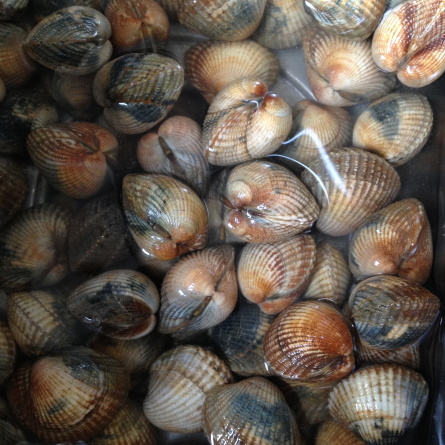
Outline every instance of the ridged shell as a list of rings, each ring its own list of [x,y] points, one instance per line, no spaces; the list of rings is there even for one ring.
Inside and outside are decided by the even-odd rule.
[[[233,246],[214,246],[192,253],[180,259],[167,273],[163,281],[161,291],[161,306],[159,316],[159,332],[167,334],[175,334],[181,336],[188,335],[214,326],[226,319],[235,308],[238,292],[234,261],[235,254]]]
[[[445,70],[445,53],[443,49],[443,39],[445,28],[444,0],[411,0],[401,4],[387,12],[374,33],[372,41],[372,52],[375,63],[381,69],[388,72],[397,72],[398,79],[404,84],[410,87],[416,88],[425,86],[435,81]]]
[[[89,440],[100,432],[124,404],[129,388],[129,379],[123,367],[116,359],[93,351],[84,347],[80,347],[64,351],[57,355],[43,357],[32,363],[26,363],[18,368],[8,382],[7,395],[11,410],[19,422],[44,441],[53,443]]]
[[[248,244],[242,249],[238,259],[237,270],[238,284],[241,292],[248,300],[259,305],[262,311],[269,314],[276,314],[280,312],[299,298],[306,287],[315,263],[316,247],[315,242],[310,235],[301,234],[276,243],[264,244]]]
[[[216,0],[209,0],[202,2],[198,2],[194,0],[182,0],[178,12],[178,19],[181,24],[190,30],[212,39],[228,41],[242,40],[250,36],[258,26],[265,9],[266,0],[246,0],[241,2],[237,0],[230,0],[226,1]]]
[[[2,445],[8,445],[27,444],[26,440],[26,436],[24,432],[17,424],[15,420],[11,414],[9,407],[5,399],[0,398],[0,430],[2,434]]]
[[[384,274],[397,275],[422,284],[427,281],[431,271],[433,259],[433,250],[431,228],[424,206],[421,202],[413,198],[408,198],[394,203],[380,210],[370,217],[365,224],[354,233],[350,242],[349,255],[349,266],[355,278],[360,281],[370,276]]]
[[[361,282],[353,289],[348,302],[350,313],[350,317],[360,338],[372,346],[387,349],[399,348],[415,342],[421,337],[432,324],[439,312],[440,306],[439,298],[415,282],[401,278],[387,275],[382,275],[369,278]]]
[[[345,235],[357,229],[374,213],[392,202],[398,194],[400,189],[400,179],[396,171],[382,158],[374,154],[360,149],[346,148],[338,148],[332,150],[327,157],[321,157],[309,165],[317,177],[308,171],[304,171],[301,178],[314,195],[321,208],[320,214],[317,222],[317,228],[324,233],[333,236],[340,236]],[[322,188],[319,181],[323,184]]]
[[[408,92],[400,92],[390,94],[373,102],[369,107],[360,114],[354,126],[353,135],[353,145],[376,153],[382,156],[393,166],[398,166],[407,162],[420,152],[425,145],[431,133],[433,122],[433,111],[426,97],[419,94]]]
[[[127,134],[133,134],[142,133],[150,129],[163,119],[171,109],[180,95],[184,81],[184,71],[181,65],[169,57],[157,54],[132,53],[114,59],[101,68],[96,75],[93,87],[94,97],[98,104],[104,107],[104,117],[108,124],[117,131]]]
[[[252,377],[236,383],[216,387],[208,392],[203,408],[204,420],[204,431],[208,439],[216,445],[233,445],[237,444],[250,445],[258,444],[271,445],[301,445],[302,443],[298,427],[288,406],[282,394],[276,386],[263,377]]]
[[[422,415],[428,396],[428,386],[424,379],[419,373],[399,365],[376,365],[360,369],[339,383],[333,390],[330,397],[329,408],[332,417],[339,422],[347,426],[367,443],[378,445],[389,445],[396,444],[402,434],[417,423]]]
[[[316,99],[325,105],[346,106],[377,99],[387,94],[394,88],[396,80],[394,75],[385,73],[376,67],[372,55],[371,44],[370,40],[362,41],[352,41],[340,36],[329,34],[319,29],[315,28],[306,34],[303,45],[307,73],[309,84]]]
[[[164,10],[171,21],[177,21],[177,15],[181,2],[181,0],[156,0],[156,1]]]
[[[16,360],[16,344],[13,336],[8,324],[4,321],[0,320],[0,386],[4,383],[12,373],[14,369]],[[0,431],[2,431],[1,425],[0,427]]]
[[[272,324],[264,339],[264,348],[266,360],[277,375],[288,378],[297,379],[303,382],[318,382],[327,383],[340,379],[350,373],[354,366],[354,356],[352,335],[349,326],[337,308],[328,303],[312,301],[296,302],[279,314]]]
[[[248,40],[229,42],[207,40],[190,47],[184,55],[184,66],[186,79],[201,92],[207,102],[211,103],[218,92],[234,80],[246,77],[253,77],[265,83],[269,89],[277,81],[280,64],[278,58],[271,52],[254,41]]]
[[[207,213],[204,203],[192,189],[178,180],[164,175],[150,174],[130,174],[124,178],[122,190],[123,194],[123,205],[128,227],[139,247],[143,248],[147,255],[163,260],[170,260],[181,254],[204,248],[207,240]]]
[[[313,225],[319,214],[319,208],[314,198],[298,177],[283,166],[264,161],[254,161],[234,167],[228,177],[224,193],[227,209],[224,219],[225,228],[241,240],[256,243],[268,243],[280,241],[307,230]]]
[[[85,6],[93,8],[99,10],[101,9],[100,0],[33,0],[30,5],[30,8],[33,13],[33,16],[36,22],[39,22],[45,18],[58,10],[63,9],[70,6]]]
[[[216,386],[224,385],[233,381],[232,374],[224,361],[214,354],[201,347],[192,345],[183,345],[170,350],[160,356],[152,365],[150,369],[150,377],[147,396],[144,401],[144,412],[149,421],[163,430],[181,433],[189,433],[201,431],[203,420],[201,410],[207,393]]]
[[[268,92],[265,82],[249,77],[233,81],[222,89],[214,98],[209,108],[204,121],[202,142],[209,163],[215,165],[233,165],[265,156],[274,152],[287,137],[292,125],[292,114],[291,109],[284,99],[274,93]]]
[[[88,280],[76,288],[68,297],[67,306],[70,312],[87,327],[110,337],[120,339],[135,339],[148,334],[154,329],[156,322],[155,314],[159,308],[160,300],[158,290],[152,281],[142,273],[131,270],[121,269],[123,270],[110,270]]]
[[[317,434],[315,441],[315,445],[365,445],[367,444],[358,437],[350,430],[345,426],[331,419],[328,419],[320,425]]]

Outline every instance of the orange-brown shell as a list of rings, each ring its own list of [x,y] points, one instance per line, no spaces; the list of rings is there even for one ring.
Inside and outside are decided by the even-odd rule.
[[[315,441],[315,445],[366,445],[366,443],[358,437],[348,428],[342,424],[331,419],[326,419],[319,427],[317,431],[317,435]]]

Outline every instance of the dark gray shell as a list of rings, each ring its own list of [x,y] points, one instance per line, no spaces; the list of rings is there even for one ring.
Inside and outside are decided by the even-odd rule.
[[[28,0],[0,0],[0,20],[9,20],[13,19],[15,15],[22,11],[26,8],[28,4]]]
[[[0,320],[0,384],[2,385],[12,373],[13,373],[16,361],[16,354],[17,350],[16,343],[13,336],[9,326],[5,321]],[[3,431],[1,425],[1,415],[0,418],[0,431]],[[0,414],[1,412],[1,406],[0,408]]]
[[[0,401],[0,430],[2,434],[3,444],[6,445],[15,445],[19,443],[22,445],[27,445],[25,432],[20,428],[11,413],[8,404],[5,399],[1,398]]]

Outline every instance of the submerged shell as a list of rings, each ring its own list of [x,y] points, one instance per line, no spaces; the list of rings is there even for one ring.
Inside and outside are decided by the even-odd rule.
[[[16,361],[16,344],[13,336],[9,326],[5,321],[0,320],[0,385],[2,385],[9,377],[13,372],[15,367]],[[0,431],[3,431],[1,425],[0,421]]]
[[[348,428],[342,424],[335,421],[331,419],[328,419],[320,425],[317,434],[315,441],[315,445],[366,445],[364,441],[363,441],[358,437]]]

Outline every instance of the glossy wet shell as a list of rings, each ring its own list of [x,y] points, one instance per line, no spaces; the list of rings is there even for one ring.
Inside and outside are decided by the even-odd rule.
[[[407,162],[420,152],[425,145],[431,133],[433,122],[433,112],[426,97],[422,95],[408,92],[404,93],[399,92],[390,94],[374,102],[364,111],[358,117],[353,129],[353,146],[363,148],[378,154],[385,158],[391,165],[398,166]]]
[[[366,445],[365,442],[358,437],[350,430],[345,426],[331,419],[328,419],[320,425],[317,434],[315,441],[315,445]]]
[[[408,198],[394,203],[377,212],[361,227],[355,232],[350,242],[349,263],[352,273],[357,280],[361,280],[370,276],[382,274],[397,275],[414,281],[420,284],[425,283],[430,274],[433,260],[433,250],[431,228],[424,206],[421,202],[413,198]]]
[[[292,413],[279,389],[272,383],[262,377],[252,377],[237,383],[219,386],[209,391],[203,407],[204,423],[204,431],[208,439],[219,445],[233,445],[241,443],[247,445],[261,444],[268,445],[302,445],[300,434]]]
[[[198,346],[188,345],[183,345],[170,350],[159,357],[152,365],[150,369],[150,377],[147,396],[144,400],[144,413],[151,423],[166,431],[184,433],[201,432],[203,419],[201,411],[207,393],[214,387],[233,382],[232,374],[224,361],[214,354]],[[178,411],[178,406],[182,407]]]
[[[8,324],[4,321],[0,321],[0,384],[4,385],[3,384],[9,377],[12,373],[15,367],[16,361],[16,345],[15,341]],[[0,430],[2,430],[0,425]]]
[[[388,445],[397,443],[401,435],[419,421],[425,407],[428,396],[428,387],[423,377],[414,371],[399,365],[376,365],[363,368],[346,378],[335,387],[330,395],[329,409],[332,417],[339,422],[347,426],[367,443],[379,445]]]
[[[310,171],[303,171],[302,179],[314,195],[321,208],[320,216],[317,221],[317,228],[324,233],[333,236],[340,236],[348,234],[360,227],[372,214],[391,203],[399,193],[400,187],[400,179],[396,171],[382,158],[369,152],[358,149],[348,148],[338,148],[331,151],[328,158],[319,158],[309,166],[317,176],[316,178]],[[319,181],[323,184],[322,188]]]

